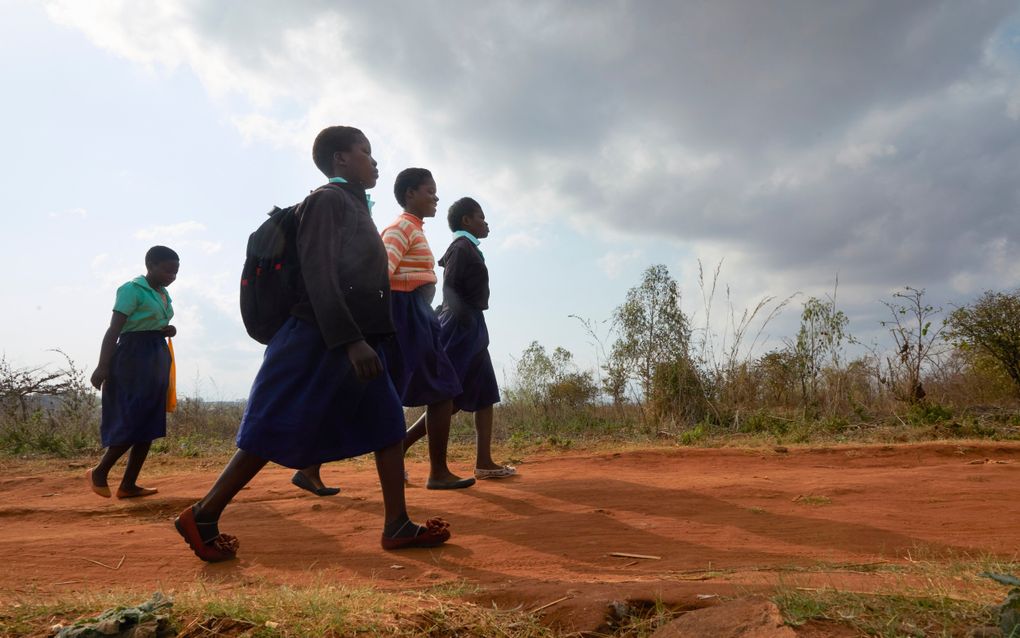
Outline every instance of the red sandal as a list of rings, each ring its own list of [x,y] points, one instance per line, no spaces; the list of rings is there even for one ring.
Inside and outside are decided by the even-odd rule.
[[[199,532],[199,526],[204,524],[195,520],[193,507],[189,507],[180,514],[174,521],[175,528],[185,540],[197,557],[206,562],[220,562],[235,558],[240,541],[234,536],[222,533],[207,542],[203,541]]]
[[[441,518],[431,518],[426,520],[424,525],[416,525],[418,529],[415,535],[404,537],[382,537],[381,543],[384,550],[395,550],[408,548],[433,547],[443,544],[451,537],[448,523]],[[397,535],[409,524],[414,524],[409,520],[397,531]]]

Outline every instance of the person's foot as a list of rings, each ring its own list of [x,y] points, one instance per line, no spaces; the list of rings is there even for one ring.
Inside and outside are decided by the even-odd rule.
[[[436,477],[430,475],[426,485],[426,489],[437,490],[463,489],[472,486],[476,481],[473,477],[463,478],[448,472],[444,476]]]
[[[218,519],[202,521],[199,514],[196,514],[194,507],[189,507],[180,514],[174,521],[175,528],[185,540],[197,557],[206,562],[219,562],[235,558],[239,543],[237,537],[220,533],[218,529]]]
[[[332,496],[340,493],[342,489],[334,487],[326,487],[318,477],[311,477],[299,470],[292,476],[291,483],[300,488],[308,491],[318,496]]]
[[[516,475],[517,471],[515,467],[507,465],[503,466],[496,465],[495,467],[475,467],[474,474],[477,479],[495,479],[508,478]]]
[[[111,491],[106,482],[105,477],[101,480],[94,474],[94,468],[88,470],[85,474],[86,479],[91,491],[100,496],[106,498],[111,498]]]
[[[143,497],[152,495],[158,492],[158,488],[149,488],[136,485],[126,487],[121,485],[116,492],[116,498],[121,499]]]
[[[387,550],[392,550],[419,547],[434,547],[445,543],[451,536],[448,523],[440,518],[433,518],[426,520],[424,525],[413,523],[405,514],[402,518],[390,523],[385,526],[381,541],[382,547]]]

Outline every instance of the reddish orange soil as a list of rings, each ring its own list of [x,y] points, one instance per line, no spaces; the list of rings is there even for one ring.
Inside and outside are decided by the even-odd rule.
[[[0,475],[0,566],[0,597],[29,594],[50,598],[62,592],[118,587],[146,590],[181,588],[199,580],[229,587],[254,582],[295,584],[330,581],[404,590],[460,580],[482,587],[471,599],[485,604],[537,606],[570,596],[544,611],[553,621],[603,616],[606,601],[657,597],[697,608],[707,597],[768,589],[778,583],[872,591],[883,586],[910,586],[903,574],[872,573],[873,564],[997,555],[1012,558],[1020,544],[1020,444],[953,443],[939,444],[793,449],[663,449],[616,453],[549,455],[519,465],[520,477],[502,481],[483,481],[468,490],[445,492],[423,490],[425,464],[410,463],[412,485],[406,493],[412,517],[441,516],[450,522],[454,538],[443,548],[388,552],[380,550],[381,502],[373,464],[364,461],[333,464],[323,469],[326,482],[344,487],[338,497],[318,498],[289,485],[290,471],[273,466],[262,472],[225,513],[220,528],[241,538],[238,560],[210,566],[195,558],[173,528],[172,518],[202,495],[216,477],[220,464],[200,468],[195,461],[155,461],[143,473],[144,484],[160,488],[159,495],[139,500],[102,499],[87,491],[81,463],[6,462]],[[611,557],[612,552],[659,556],[659,560]]]

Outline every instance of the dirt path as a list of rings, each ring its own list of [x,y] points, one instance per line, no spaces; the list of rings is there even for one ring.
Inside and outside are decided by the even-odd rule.
[[[0,475],[0,566],[0,595],[16,592],[44,595],[96,587],[174,588],[200,580],[230,586],[250,582],[299,584],[327,579],[399,590],[462,579],[482,587],[477,599],[542,603],[573,594],[571,613],[602,606],[607,597],[721,594],[771,586],[781,579],[858,589],[881,587],[882,574],[846,566],[905,562],[919,558],[994,555],[1013,557],[1020,544],[1020,445],[966,443],[780,450],[686,449],[529,458],[517,479],[483,482],[459,493],[423,490],[425,465],[412,463],[408,499],[412,516],[439,515],[451,522],[454,538],[445,548],[388,553],[380,550],[381,502],[373,466],[365,461],[334,464],[323,470],[328,483],[342,485],[342,495],[319,499],[289,485],[290,471],[274,467],[264,471],[226,512],[220,527],[242,539],[238,561],[210,566],[195,559],[172,527],[171,518],[198,498],[214,480],[220,466],[196,470],[194,462],[170,462],[153,467],[146,484],[160,488],[160,495],[141,501],[104,500],[86,491],[81,468],[8,461]],[[655,555],[661,560],[614,558],[610,552]]]

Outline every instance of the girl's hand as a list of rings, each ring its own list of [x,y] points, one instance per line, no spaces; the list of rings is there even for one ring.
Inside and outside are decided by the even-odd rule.
[[[351,362],[360,381],[364,382],[375,378],[381,374],[383,369],[381,361],[373,348],[367,344],[363,339],[349,344],[346,348],[347,354]]]
[[[103,384],[109,375],[108,369],[100,367],[93,372],[90,380],[92,385],[98,390],[101,390]]]
[[[171,325],[169,325],[162,329],[162,334],[166,337],[175,337],[177,333],[177,329]]]

